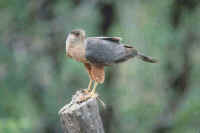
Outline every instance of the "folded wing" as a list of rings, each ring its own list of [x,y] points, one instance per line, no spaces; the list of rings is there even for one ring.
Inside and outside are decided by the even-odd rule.
[[[113,42],[120,43],[121,40],[123,40],[119,37],[90,37],[87,39],[98,39],[112,41]]]
[[[113,65],[111,64],[122,62],[127,60],[128,59],[137,55],[137,51],[132,47],[130,46],[126,46],[120,43],[120,39],[118,39],[110,37],[91,37],[86,39],[86,57],[88,61],[94,64],[99,65]]]

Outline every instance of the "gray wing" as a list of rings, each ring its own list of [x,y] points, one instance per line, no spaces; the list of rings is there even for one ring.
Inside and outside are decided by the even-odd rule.
[[[123,40],[119,37],[88,37],[88,39],[98,39],[112,41],[118,43],[120,43],[121,40]]]
[[[86,43],[86,56],[87,60],[94,64],[99,65],[111,65],[115,63],[122,62],[137,54],[133,52],[133,48],[131,47],[126,46],[117,42],[105,39],[95,38],[87,38]]]

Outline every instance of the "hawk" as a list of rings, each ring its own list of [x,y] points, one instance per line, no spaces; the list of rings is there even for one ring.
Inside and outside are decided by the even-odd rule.
[[[111,66],[117,63],[121,63],[126,61],[131,58],[137,57],[142,60],[146,62],[152,63],[156,63],[158,61],[157,60],[151,57],[145,55],[137,51],[133,46],[129,46],[122,43],[121,42],[121,38],[119,37],[86,37],[86,34],[84,30],[80,29],[76,29],[76,30],[71,31],[67,37],[66,42],[66,55],[71,58],[74,59],[79,62],[83,63],[89,75],[90,81],[88,87],[87,92],[89,92],[91,96],[95,96],[95,92],[96,88],[99,83],[103,83],[105,78],[104,69],[105,66]],[[94,80],[94,86],[92,90],[91,87],[93,83]]]

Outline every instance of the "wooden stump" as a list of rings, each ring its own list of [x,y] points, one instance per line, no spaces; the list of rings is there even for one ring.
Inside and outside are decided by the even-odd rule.
[[[59,112],[61,123],[64,133],[104,133],[104,131],[102,121],[99,113],[99,109],[98,104],[96,98],[90,98],[84,101],[82,100],[85,99],[87,97],[84,91],[77,91],[75,95],[72,97],[72,101],[68,104],[63,107]]]

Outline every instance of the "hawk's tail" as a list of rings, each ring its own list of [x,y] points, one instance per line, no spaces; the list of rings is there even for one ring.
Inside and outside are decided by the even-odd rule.
[[[146,62],[153,63],[157,63],[158,61],[158,60],[149,56],[145,56],[144,54],[138,52],[137,55],[138,58]]]

